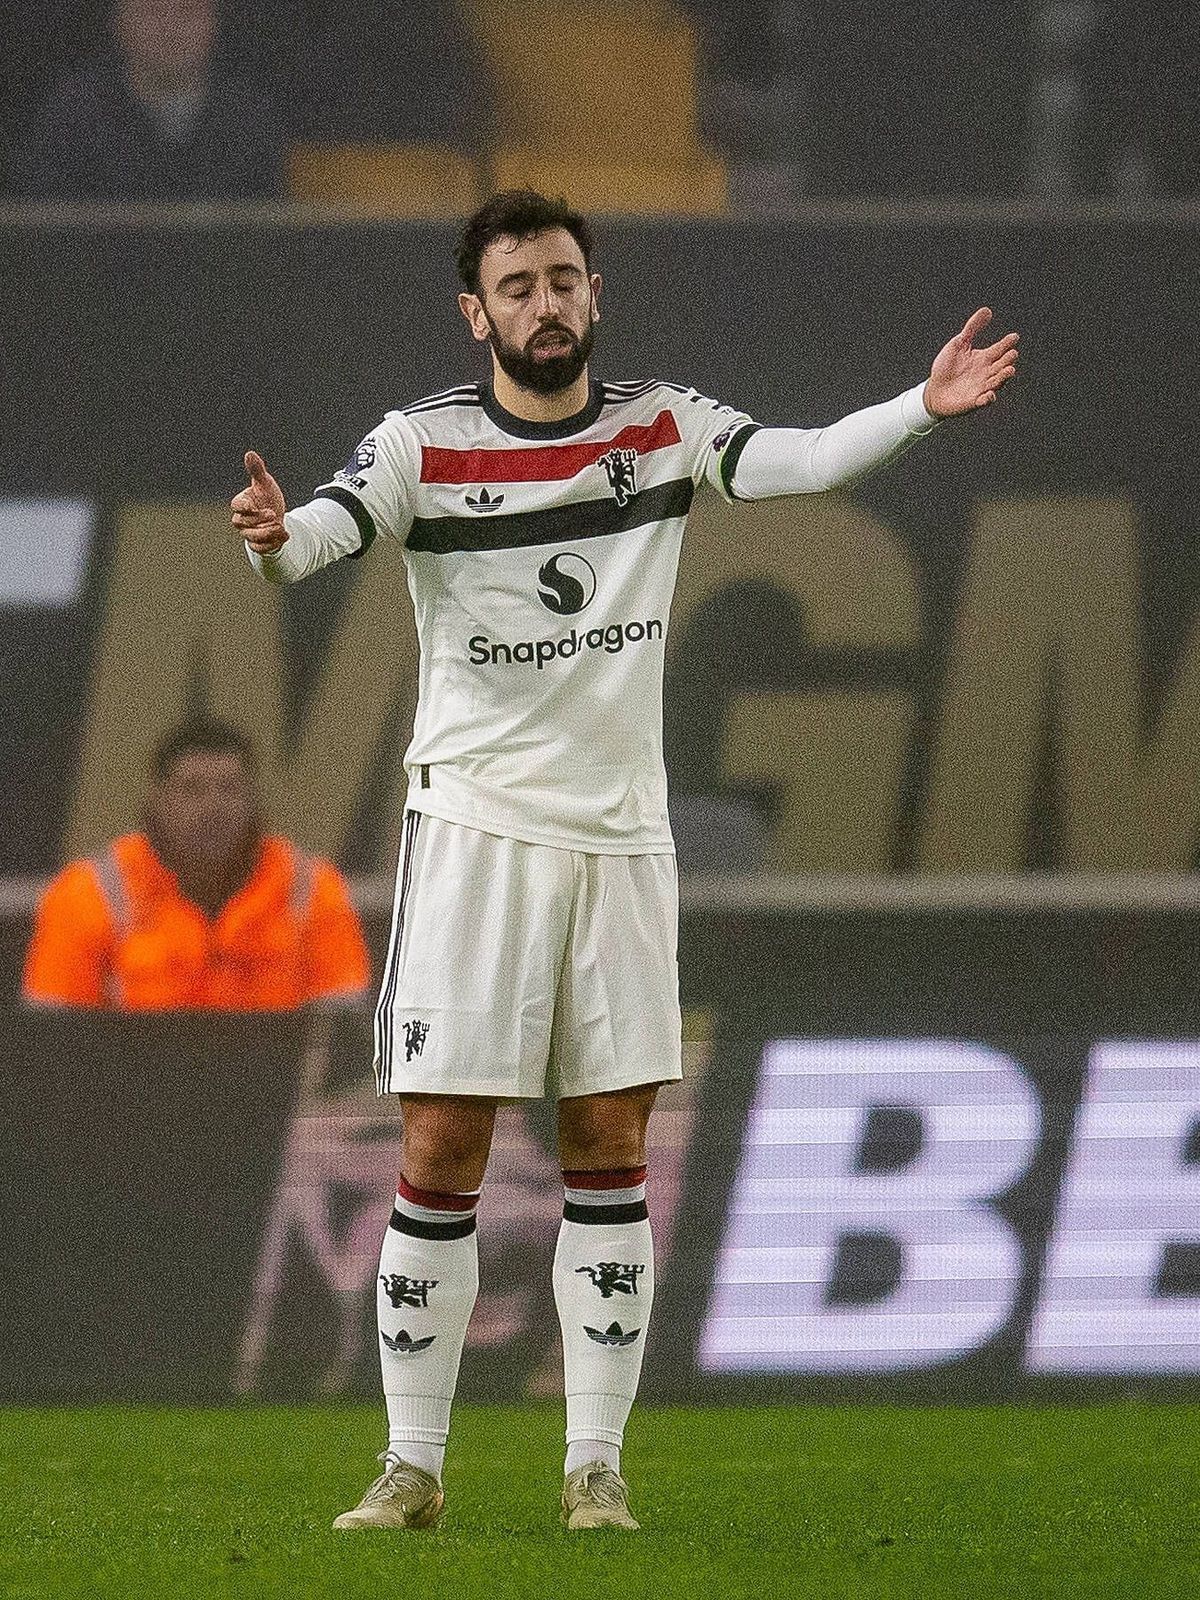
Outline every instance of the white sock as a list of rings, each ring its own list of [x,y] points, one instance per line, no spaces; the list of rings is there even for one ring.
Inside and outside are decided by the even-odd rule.
[[[562,1332],[567,1423],[567,1473],[591,1460],[601,1460],[618,1471],[624,1428],[636,1394],[654,1288],[653,1248],[645,1198],[645,1167],[614,1172],[564,1172],[565,1204],[553,1268],[554,1293]]]
[[[567,1446],[564,1467],[564,1475],[568,1475],[580,1467],[596,1461],[601,1461],[618,1473],[620,1469],[620,1448],[605,1441],[586,1439],[570,1441]]]
[[[377,1307],[381,1365],[389,1428],[387,1460],[404,1460],[440,1478],[449,1429],[450,1415],[467,1326],[478,1292],[478,1259],[475,1209],[479,1194],[442,1194],[414,1189],[402,1176],[381,1253],[377,1292]]]

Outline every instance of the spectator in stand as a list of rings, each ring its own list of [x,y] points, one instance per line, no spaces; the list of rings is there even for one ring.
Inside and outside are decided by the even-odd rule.
[[[13,188],[30,199],[158,201],[270,198],[283,192],[284,132],[260,83],[242,84],[222,71],[214,57],[217,31],[216,0],[117,0],[112,17],[112,48],[78,71],[61,76],[14,151]]]
[[[265,834],[252,747],[237,729],[218,721],[196,720],[167,733],[153,755],[144,830],[120,837],[94,858],[72,862],[51,883],[40,904],[24,973],[23,996],[32,1004],[142,1011],[197,1009],[252,1011],[293,1010],[311,1002],[357,1002],[366,990],[370,970],[362,932],[343,879],[330,862],[311,858],[284,837]]]

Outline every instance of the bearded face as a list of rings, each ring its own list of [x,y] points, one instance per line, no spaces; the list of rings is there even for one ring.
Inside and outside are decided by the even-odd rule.
[[[520,387],[542,395],[554,394],[571,386],[583,371],[589,359],[594,341],[593,326],[589,320],[580,335],[558,322],[545,324],[521,345],[508,342],[489,314],[488,323],[491,333],[491,344],[501,369]]]
[[[488,245],[480,261],[477,292],[461,294],[458,301],[476,339],[490,343],[497,369],[518,388],[541,397],[552,397],[573,388],[584,374],[593,344],[593,324],[598,319],[597,298],[601,286],[599,277],[590,273],[580,246],[567,229],[554,227],[523,237],[502,236]]]

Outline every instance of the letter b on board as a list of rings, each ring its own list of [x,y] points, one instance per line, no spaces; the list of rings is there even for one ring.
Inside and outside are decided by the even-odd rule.
[[[988,1203],[1025,1170],[1038,1145],[1041,1115],[1031,1085],[1011,1058],[981,1045],[935,1041],[778,1040],[766,1045],[699,1351],[699,1366],[710,1372],[879,1372],[926,1367],[965,1354],[999,1331],[1011,1314],[1022,1276],[1023,1252],[1013,1229]]]

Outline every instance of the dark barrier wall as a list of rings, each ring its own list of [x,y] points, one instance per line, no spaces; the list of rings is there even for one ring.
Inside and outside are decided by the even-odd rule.
[[[1036,222],[1000,210],[965,220],[874,217],[786,224],[604,224],[600,260],[607,277],[597,365],[606,375],[682,378],[771,422],[820,422],[923,377],[935,349],[981,301],[1024,335],[1022,376],[989,415],[947,428],[853,492],[745,509],[697,506],[669,638],[667,744],[682,833],[689,799],[718,799],[750,824],[766,866],[803,870],[1018,870],[1030,866],[1180,870],[1194,864],[1200,785],[1200,636],[1196,633],[1198,448],[1192,294],[1200,258],[1200,232],[1184,222],[1078,217]],[[224,508],[247,444],[261,449],[294,499],[332,471],[387,407],[483,371],[454,304],[450,231],[440,226],[300,226],[218,217],[201,225],[0,227],[0,338],[5,352],[0,420],[1,509],[11,542],[42,528],[22,501],[75,496],[80,571],[51,598],[7,602],[2,723],[11,802],[0,819],[0,859],[13,871],[40,871],[128,820],[149,733],[197,696],[240,714],[267,749],[269,790],[280,821],[352,867],[378,867],[394,850],[399,758],[413,697],[412,639],[400,560],[378,545],[360,571],[335,571],[282,598],[254,583],[228,539]]]
[[[840,915],[688,912],[682,929],[688,1081],[662,1094],[648,1152],[660,1287],[647,1347],[646,1392],[660,1398],[874,1394],[960,1398],[1193,1386],[1200,1361],[1200,1018],[1193,972],[1194,918],[1173,914]],[[5,1049],[0,1130],[7,1216],[0,1256],[6,1350],[0,1393],[19,1398],[120,1395],[173,1398],[375,1391],[374,1279],[399,1161],[396,1111],[372,1095],[366,1018],[128,1020],[9,1014],[0,1019]],[[473,1396],[553,1395],[562,1379],[549,1271],[562,1204],[549,1103],[502,1110],[480,1215],[481,1294],[469,1335],[462,1385]],[[633,1327],[637,1300],[613,1292],[612,1316]]]
[[[5,1015],[0,1083],[0,1164],[4,1175],[3,1316],[5,1329],[4,1392],[13,1397],[144,1396],[227,1393],[232,1356],[251,1295],[262,1228],[299,1079],[301,1029],[295,1020],[207,1018],[202,1023],[33,1014]]]

